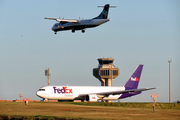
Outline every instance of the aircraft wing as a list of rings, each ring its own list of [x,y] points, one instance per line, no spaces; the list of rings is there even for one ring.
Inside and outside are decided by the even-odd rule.
[[[45,17],[44,19],[56,20],[57,21],[70,22],[77,23],[78,21],[79,20],[68,19],[64,19],[52,18],[47,18]]]
[[[134,89],[127,90],[119,91],[110,91],[106,92],[94,93],[84,94],[80,94],[80,96],[84,96],[94,94],[102,96],[116,95],[119,94],[130,93],[134,93],[148,90],[155,89],[157,88],[155,87],[153,88],[148,88]]]

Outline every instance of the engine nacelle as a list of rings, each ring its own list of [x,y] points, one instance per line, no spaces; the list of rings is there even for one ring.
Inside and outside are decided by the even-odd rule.
[[[86,95],[86,101],[91,102],[97,102],[98,98],[96,95]]]

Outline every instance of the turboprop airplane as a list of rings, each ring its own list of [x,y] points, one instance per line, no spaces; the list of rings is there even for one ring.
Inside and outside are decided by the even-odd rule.
[[[74,100],[81,100],[82,102],[85,100],[89,102],[95,102],[101,100],[116,100],[125,98],[140,94],[143,91],[154,89],[157,89],[155,88],[142,88],[138,89],[138,84],[140,80],[141,73],[142,71],[143,65],[139,65],[135,71],[124,86],[123,87],[119,87],[101,86],[55,86],[57,85],[51,86],[46,86],[41,88],[37,91],[36,95],[44,99],[51,99],[60,101],[63,100],[73,101]]]
[[[52,28],[52,29],[55,33],[56,35],[58,31],[71,30],[72,30],[73,34],[76,30],[82,30],[82,33],[84,33],[86,28],[90,28],[98,26],[106,22],[110,21],[110,19],[107,19],[108,15],[109,7],[116,7],[114,6],[109,6],[109,4],[105,4],[107,5],[103,6],[104,7],[103,11],[100,14],[100,15],[94,18],[90,19],[83,20],[82,18],[82,20],[72,19],[67,19],[53,18],[49,18],[45,17],[44,19],[46,19],[55,20],[59,22],[60,23],[55,23]],[[103,7],[101,6],[99,6],[99,7]]]

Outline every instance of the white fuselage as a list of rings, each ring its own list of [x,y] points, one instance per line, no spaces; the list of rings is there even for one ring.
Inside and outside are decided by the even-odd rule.
[[[36,94],[40,97],[44,99],[66,100],[71,100],[69,101],[76,100],[81,100],[82,102],[85,100],[89,102],[95,102],[99,100],[114,100],[121,99],[137,95],[141,94],[142,90],[143,91],[155,89],[157,88],[153,87],[155,88],[138,88],[138,85],[143,67],[143,65],[139,65],[131,76],[123,87],[119,87],[101,86],[54,86],[46,86],[39,89]]]
[[[96,93],[116,91],[122,91],[126,89],[123,87],[110,87],[104,86],[100,87],[96,86],[46,86],[44,87],[43,87],[36,92],[37,96],[38,96],[45,99],[49,99],[66,100],[80,100],[84,99],[84,96],[82,95],[96,95]],[[99,101],[103,96],[103,100],[116,100],[120,97],[120,93],[119,95],[110,95],[106,97],[105,96],[97,95]]]

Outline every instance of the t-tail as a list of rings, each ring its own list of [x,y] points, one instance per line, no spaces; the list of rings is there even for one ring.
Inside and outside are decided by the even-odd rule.
[[[132,75],[124,86],[125,88],[125,90],[137,89],[138,87],[139,82],[140,80],[141,74],[143,67],[143,65],[139,65]],[[142,93],[140,92],[136,92],[132,93],[127,93],[123,94],[118,98],[120,99],[133,96]]]
[[[98,16],[93,19],[107,19],[108,15],[109,8],[109,4],[106,4],[104,7],[103,11],[101,12],[99,16]],[[101,7],[101,6],[100,5],[100,7]]]

